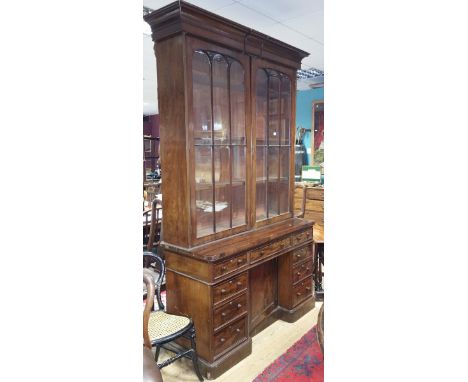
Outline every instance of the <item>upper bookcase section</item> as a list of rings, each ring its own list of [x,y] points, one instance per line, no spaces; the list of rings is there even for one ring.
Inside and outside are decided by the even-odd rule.
[[[310,54],[304,51],[254,30],[193,5],[184,1],[176,1],[145,16],[145,20],[151,27],[153,41],[158,42],[176,35],[184,33],[219,44],[231,49],[299,70],[301,61]]]

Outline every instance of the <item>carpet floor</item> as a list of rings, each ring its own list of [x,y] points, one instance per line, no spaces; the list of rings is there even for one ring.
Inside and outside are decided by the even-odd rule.
[[[253,382],[320,382],[324,382],[324,363],[323,356],[317,338],[316,325],[299,340],[282,355],[278,358],[260,374],[255,378]]]

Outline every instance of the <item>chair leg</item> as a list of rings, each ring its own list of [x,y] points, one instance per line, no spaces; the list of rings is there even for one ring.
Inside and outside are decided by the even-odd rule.
[[[198,362],[198,358],[196,350],[196,343],[195,338],[196,336],[194,327],[192,327],[190,331],[190,335],[191,345],[193,351],[191,353],[191,357],[194,367],[196,373],[198,378],[201,382],[204,380],[199,369]]]
[[[161,347],[158,345],[156,345],[156,350],[154,360],[155,358],[155,362],[157,362],[159,357],[160,349]]]

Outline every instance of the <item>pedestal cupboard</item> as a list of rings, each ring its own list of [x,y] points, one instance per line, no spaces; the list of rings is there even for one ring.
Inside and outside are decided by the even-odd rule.
[[[162,185],[164,215],[161,247],[164,251],[167,268],[167,307],[170,312],[187,315],[194,319],[197,335],[197,348],[205,375],[213,379],[251,352],[251,337],[277,319],[294,321],[314,306],[312,223],[293,217],[294,156],[296,72],[307,53],[255,31],[184,2],[176,2],[145,16],[146,21],[151,25],[157,62],[158,96],[160,116],[161,163],[164,174]]]

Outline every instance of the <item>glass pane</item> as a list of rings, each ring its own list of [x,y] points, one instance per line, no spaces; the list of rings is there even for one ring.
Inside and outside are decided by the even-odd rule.
[[[230,151],[228,146],[214,146],[214,153],[215,177],[215,213],[216,233],[230,228],[230,210],[231,206],[230,199],[231,201],[230,170]]]
[[[208,56],[202,52],[197,51],[193,53],[192,65],[193,87],[193,127],[195,143],[202,144],[211,144],[211,97],[210,72],[210,64]]]
[[[245,176],[246,162],[246,150],[245,146],[235,146],[232,148],[233,158],[233,164],[232,197],[232,225],[233,227],[246,224],[246,208],[245,204],[246,192]]]
[[[277,181],[279,176],[279,148],[277,147],[269,147],[268,150],[268,176],[269,180],[273,180]]]
[[[268,80],[266,72],[262,69],[258,69],[256,76],[256,139],[257,145],[262,145],[266,144],[266,137],[267,115],[267,94]]]
[[[257,221],[262,220],[267,218],[266,213],[266,184],[267,184],[266,180],[264,181],[257,181],[256,184],[256,219]]]
[[[266,151],[266,147],[261,146],[257,146],[256,151],[256,177],[257,181],[262,181],[266,180],[267,173],[266,168],[267,170]]]
[[[245,129],[245,99],[244,76],[244,71],[241,65],[237,61],[233,61],[230,68],[230,76],[231,120],[231,124],[232,144],[246,144]]]
[[[268,207],[268,217],[275,216],[279,214],[279,198],[278,194],[279,190],[278,188],[279,166],[279,147],[268,147],[268,187],[267,193]]]
[[[289,147],[281,147],[280,150],[280,179],[279,184],[280,206],[280,214],[283,213],[289,212],[289,165],[290,151]]]
[[[197,237],[205,236],[214,232],[213,207],[212,164],[211,147],[196,146],[195,149],[195,171],[196,193],[196,217]]]
[[[281,133],[280,131],[281,139],[281,144],[289,144],[290,140],[290,128],[291,106],[291,85],[290,81],[288,77],[283,75],[281,81]]]
[[[215,144],[227,144],[229,141],[229,108],[228,85],[228,63],[222,55],[216,54],[213,58],[213,96],[214,138]]]
[[[280,79],[277,75],[270,75],[269,80],[269,118],[268,137],[270,145],[279,145],[279,118],[280,108],[279,101]]]
[[[272,218],[270,217],[276,216],[279,214],[278,209],[279,205],[278,192],[278,182],[276,178],[274,181],[268,181],[267,197],[268,199],[268,217]]]

